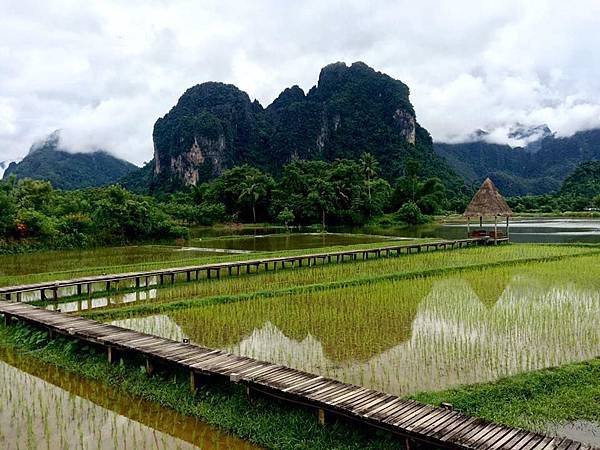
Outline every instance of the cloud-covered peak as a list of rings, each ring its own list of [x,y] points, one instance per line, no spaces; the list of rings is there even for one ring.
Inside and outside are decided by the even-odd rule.
[[[187,88],[209,80],[233,83],[266,106],[286,87],[296,84],[306,92],[317,83],[317,71],[333,61],[361,61],[407,84],[420,122],[440,141],[465,141],[474,130],[482,129],[499,142],[513,143],[509,129],[518,122],[527,128],[545,124],[560,137],[600,126],[600,64],[596,46],[600,39],[600,1],[580,0],[576,6],[557,0],[507,0],[502,2],[452,1],[347,1],[342,9],[338,3],[313,0],[292,3],[275,0],[239,1],[166,2],[155,0],[140,2],[52,0],[45,2],[0,0],[0,161],[24,157],[32,143],[60,128],[63,146],[76,152],[100,147],[138,164],[152,157],[152,129],[155,121],[169,110]]]

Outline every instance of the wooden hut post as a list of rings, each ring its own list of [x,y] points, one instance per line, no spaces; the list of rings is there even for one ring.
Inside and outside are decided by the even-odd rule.
[[[497,244],[497,236],[498,238],[497,231],[497,215],[495,215],[494,218],[494,243]]]
[[[509,216],[507,216],[506,219],[506,236],[508,240],[510,238],[509,231]]]
[[[481,214],[479,217],[480,221],[479,219],[479,227],[482,228],[483,228],[483,217]]]
[[[467,219],[467,238],[471,237],[470,236],[470,216],[468,216]]]

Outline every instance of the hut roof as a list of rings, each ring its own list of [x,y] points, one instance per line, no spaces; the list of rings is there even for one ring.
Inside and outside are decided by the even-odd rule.
[[[493,183],[490,178],[486,178],[486,179],[467,207],[463,215],[466,217],[493,216],[503,216],[505,217],[512,216],[512,211],[498,190]]]

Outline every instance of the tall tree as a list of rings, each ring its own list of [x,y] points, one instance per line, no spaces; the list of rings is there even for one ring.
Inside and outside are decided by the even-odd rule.
[[[256,204],[260,199],[266,195],[266,188],[261,179],[261,175],[254,173],[247,175],[243,182],[241,192],[239,196],[239,200],[242,201],[245,199],[249,199],[251,203],[252,209],[253,219],[253,223],[256,223]]]
[[[376,158],[370,153],[366,152],[367,153],[363,153],[360,159],[360,164],[363,175],[364,175],[368,193],[369,204],[371,204],[371,180],[378,174],[379,164]]]

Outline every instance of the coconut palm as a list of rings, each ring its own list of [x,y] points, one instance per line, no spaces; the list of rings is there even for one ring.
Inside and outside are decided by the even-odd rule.
[[[253,222],[256,223],[256,204],[260,198],[266,195],[266,190],[264,185],[257,174],[251,174],[246,177],[243,183],[243,187],[239,196],[239,201],[243,201],[245,199],[250,199],[251,204],[252,208],[253,218]]]
[[[377,160],[371,153],[365,152],[361,157],[359,162],[361,167],[362,172],[367,186],[369,205],[371,205],[371,180],[376,176],[379,169],[379,164]]]

